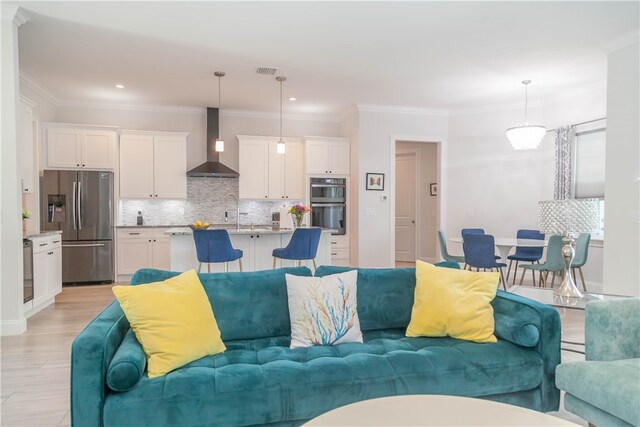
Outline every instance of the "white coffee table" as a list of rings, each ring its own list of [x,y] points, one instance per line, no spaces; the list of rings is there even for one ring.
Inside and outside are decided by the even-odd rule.
[[[354,403],[330,411],[308,422],[304,426],[469,426],[574,426],[578,425],[566,420],[539,412],[511,405],[480,399],[454,396],[434,395],[403,395],[373,399]]]

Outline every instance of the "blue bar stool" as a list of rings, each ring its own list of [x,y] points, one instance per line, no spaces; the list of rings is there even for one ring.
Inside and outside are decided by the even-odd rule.
[[[272,254],[274,258],[273,263],[273,268],[276,268],[277,259],[296,260],[298,266],[300,265],[302,260],[313,260],[314,271],[316,267],[315,259],[321,234],[321,228],[314,227],[312,228],[298,228],[295,230],[289,243],[285,248],[274,249]]]
[[[477,272],[481,267],[484,271],[496,269],[500,273],[500,277],[504,290],[507,291],[506,283],[502,269],[508,265],[504,263],[496,262],[494,253],[495,249],[495,241],[493,235],[479,234],[468,234],[464,236],[463,247],[464,255],[466,263],[470,268],[475,267]]]
[[[201,269],[202,263],[207,263],[207,271],[210,272],[210,263],[225,263],[225,271],[228,271],[228,262],[238,260],[240,271],[243,271],[242,264],[243,251],[238,249],[234,249],[231,243],[227,230],[221,229],[211,229],[209,230],[194,230],[193,233],[196,249],[197,258],[199,262],[198,273]]]

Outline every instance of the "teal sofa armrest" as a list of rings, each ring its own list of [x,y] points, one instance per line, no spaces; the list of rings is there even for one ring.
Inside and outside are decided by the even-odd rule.
[[[129,329],[129,324],[118,302],[114,301],[104,310],[77,336],[72,345],[71,358],[71,415],[72,425],[87,427],[99,427],[103,425],[103,410],[106,391],[107,393],[106,380],[107,368]]]
[[[585,323],[585,359],[591,361],[609,361],[636,358],[640,358],[640,298],[630,298],[622,300],[602,301],[593,301],[586,304]]]
[[[543,362],[543,377],[540,385],[541,395],[541,401],[539,410],[545,412],[559,410],[560,391],[555,387],[555,369],[560,362],[561,346],[561,323],[559,314],[553,307],[522,297],[506,292],[498,290],[496,297],[492,302],[496,324],[495,333],[497,337],[534,350],[539,354]],[[537,334],[532,330],[537,328]]]

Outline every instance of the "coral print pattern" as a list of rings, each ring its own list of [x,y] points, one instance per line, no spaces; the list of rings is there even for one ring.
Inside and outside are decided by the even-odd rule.
[[[292,333],[291,348],[321,345],[334,345],[346,342],[362,342],[362,335],[357,314],[356,298],[357,284],[357,271],[344,273],[320,278],[308,278],[287,275],[287,283]]]

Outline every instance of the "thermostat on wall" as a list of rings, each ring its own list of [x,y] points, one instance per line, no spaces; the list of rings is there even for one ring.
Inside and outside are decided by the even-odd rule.
[[[383,202],[387,202],[388,200],[388,195],[384,194],[382,195],[381,196],[381,201]]]

